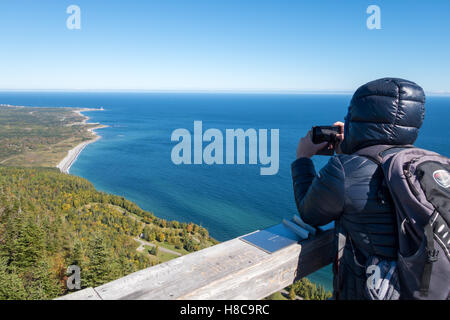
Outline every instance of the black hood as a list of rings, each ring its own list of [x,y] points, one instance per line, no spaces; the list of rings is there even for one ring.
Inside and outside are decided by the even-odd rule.
[[[425,95],[423,89],[415,83],[407,80],[395,78],[383,78],[368,83],[357,89],[352,98],[345,121],[345,132],[344,140],[341,146],[342,151],[347,154],[353,153],[360,149],[368,146],[380,144],[393,145],[405,145],[414,143],[424,119],[425,110],[424,106],[425,102]]]

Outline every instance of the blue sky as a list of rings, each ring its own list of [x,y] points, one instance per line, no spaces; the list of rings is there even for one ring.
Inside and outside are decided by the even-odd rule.
[[[362,83],[385,76],[403,77],[417,82],[429,92],[450,92],[450,0],[417,1],[413,0],[363,1],[318,0],[314,1],[285,0],[166,0],[150,1],[136,0],[119,1],[109,0],[0,0],[0,89],[125,90],[195,90],[278,91],[353,90]],[[76,3],[81,9],[81,30],[67,30],[66,25],[66,7]],[[381,30],[369,30],[366,26],[366,7],[376,3],[381,9]]]

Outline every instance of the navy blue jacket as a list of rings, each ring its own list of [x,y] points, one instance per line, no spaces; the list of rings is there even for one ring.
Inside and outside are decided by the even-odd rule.
[[[370,159],[354,154],[357,150],[373,145],[404,145],[413,144],[416,139],[424,118],[425,95],[421,87],[414,83],[403,79],[386,78],[373,81],[359,88],[354,94],[345,120],[344,141],[341,146],[343,154],[332,157],[317,175],[312,161],[307,158],[300,158],[293,162],[291,166],[296,204],[301,217],[307,223],[314,226],[323,225],[335,220],[348,234],[344,252],[340,265],[342,276],[340,284],[336,284],[340,299],[364,299],[365,270],[364,265],[368,257],[374,255],[389,259],[397,259],[397,230],[395,213],[387,190],[382,183],[383,179],[381,169]]]

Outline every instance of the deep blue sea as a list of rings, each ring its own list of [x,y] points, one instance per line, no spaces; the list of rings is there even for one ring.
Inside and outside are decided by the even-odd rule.
[[[294,160],[297,142],[313,125],[327,125],[344,118],[351,95],[300,95],[266,94],[126,93],[0,92],[0,104],[35,106],[105,108],[104,112],[87,112],[91,122],[99,122],[110,127],[96,131],[103,137],[99,141],[86,147],[72,167],[69,173],[86,178],[94,184],[97,189],[123,196],[139,204],[143,209],[152,211],[155,215],[166,219],[197,223],[207,228],[212,236],[221,241],[229,239],[279,223],[282,218],[289,218],[296,213],[290,174],[290,163]],[[195,119],[203,121],[203,129],[216,128],[221,130],[238,128],[279,129],[280,137],[280,172],[273,176],[260,176],[260,165],[174,165],[171,160],[171,150],[176,143],[170,141],[172,131],[178,128],[185,128],[192,132]],[[427,101],[425,122],[416,145],[450,156],[450,97],[430,96]],[[327,267],[311,276],[311,280],[316,281],[331,289],[331,269]],[[327,157],[317,156],[313,158],[317,170],[326,163]]]

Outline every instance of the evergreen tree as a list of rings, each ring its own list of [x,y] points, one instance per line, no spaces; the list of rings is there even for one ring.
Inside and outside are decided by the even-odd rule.
[[[71,265],[76,265],[80,267],[80,269],[82,269],[85,263],[85,258],[83,246],[82,242],[78,240],[75,240],[75,242],[69,258],[70,264]]]
[[[37,300],[52,299],[58,296],[63,292],[63,288],[61,283],[55,278],[54,274],[52,274],[50,266],[46,259],[41,259],[37,264],[35,268],[33,268],[29,276],[30,276],[31,280],[26,288],[29,294],[29,298],[33,300]]]
[[[89,261],[85,271],[81,274],[82,280],[86,287],[95,287],[105,283],[112,279],[112,269],[110,264],[111,258],[107,248],[102,238],[97,236],[91,241],[90,250],[88,255]]]
[[[12,221],[8,226],[6,235],[7,239],[5,249],[8,251],[11,262],[11,264],[19,269],[26,269],[34,265],[43,257],[44,249],[44,236],[45,236],[38,224],[34,222],[32,217],[25,217],[23,212],[15,216],[15,221]]]
[[[10,268],[8,268],[7,261],[7,257],[0,257],[0,300],[23,300],[27,298],[27,293],[24,287],[22,279],[12,270],[10,273]]]
[[[152,247],[148,250],[149,252],[149,254],[156,256],[157,255],[156,248],[157,247]]]

